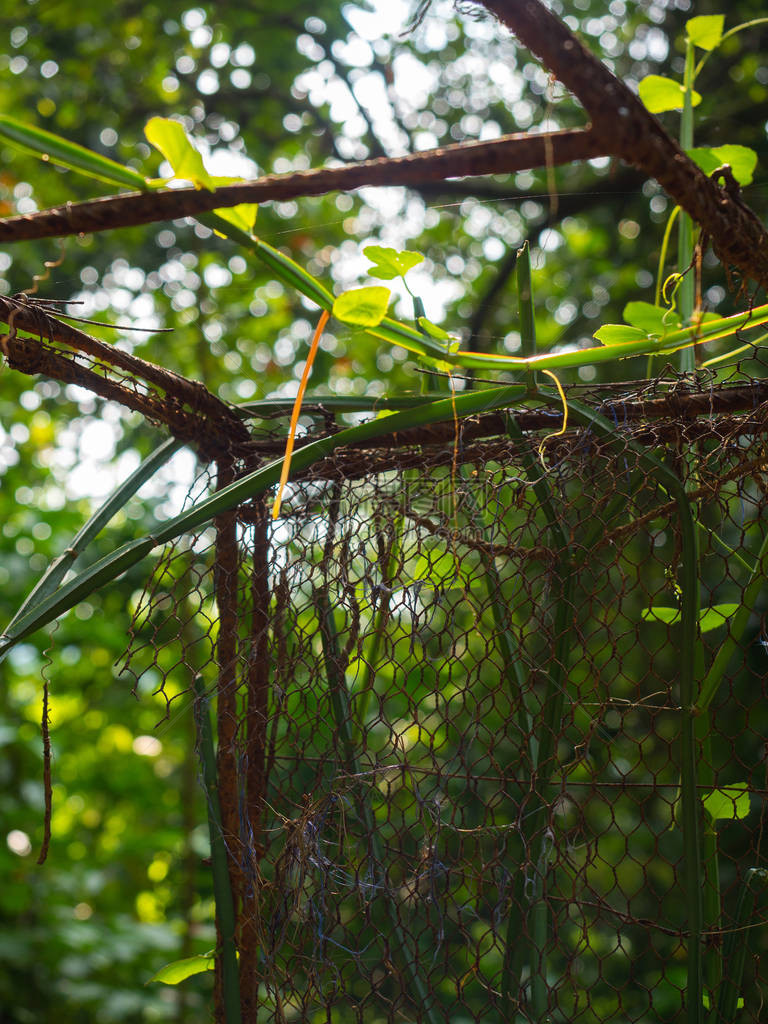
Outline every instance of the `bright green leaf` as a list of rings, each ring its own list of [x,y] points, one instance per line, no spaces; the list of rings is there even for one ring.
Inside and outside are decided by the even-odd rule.
[[[691,18],[686,23],[686,30],[687,38],[699,48],[710,51],[717,47],[722,38],[725,19],[725,15],[707,15]]]
[[[213,212],[224,220],[248,234],[252,233],[257,216],[258,204],[250,203],[244,203],[233,207],[217,209]],[[209,176],[214,188],[218,188],[229,185],[242,183],[244,179],[235,177]]]
[[[167,118],[152,117],[145,127],[145,135],[150,143],[155,146],[170,164],[177,178],[190,181],[197,187],[215,190],[215,181],[206,171],[201,154],[194,146],[180,123]]]
[[[738,820],[746,818],[750,811],[750,800],[747,782],[743,782],[712,790],[702,797],[702,802],[705,810],[712,821],[725,820]]]
[[[55,134],[21,122],[6,116],[0,116],[0,138],[43,159],[79,172],[110,184],[145,189],[148,184],[143,175],[82,146],[71,142]]]
[[[714,630],[725,624],[726,620],[738,610],[740,604],[734,603],[725,603],[716,605],[702,610],[699,619],[700,632],[705,633]]]
[[[352,290],[342,293],[334,302],[332,309],[333,315],[343,322],[365,327],[374,327],[381,323],[386,314],[391,294],[390,290],[381,286],[372,286]]]
[[[175,985],[194,975],[213,970],[215,963],[215,958],[213,954],[205,954],[179,960],[169,963],[159,970],[146,984],[158,982],[170,985]]]
[[[676,109],[682,109],[684,105],[685,91],[682,84],[664,76],[648,75],[640,81],[638,88],[640,98],[648,110],[653,114]],[[696,91],[692,89],[692,105],[696,107],[701,101],[701,95]]]
[[[697,147],[686,151],[688,156],[703,170],[705,174],[710,175],[717,169],[725,164],[729,165],[736,181],[742,186],[749,185],[752,181],[757,162],[757,153],[748,147],[737,145],[726,144],[718,147]]]
[[[380,279],[389,280],[405,275],[408,270],[422,262],[424,258],[421,254],[405,250],[401,251],[392,248],[377,246],[368,246],[363,249],[363,253],[370,259],[374,266],[368,271],[369,275]]]
[[[626,305],[623,312],[624,318],[627,323],[649,335],[655,335],[662,336],[671,330],[677,329],[682,325],[673,310],[640,301],[633,301]]]
[[[701,611],[699,617],[699,627],[702,633],[709,632],[725,624],[726,620],[739,608],[739,604],[725,603],[712,606]],[[658,621],[670,624],[680,623],[680,608],[657,606],[652,608],[647,608],[642,611],[642,618],[646,621]]]
[[[605,345],[620,344],[625,342],[636,341],[647,337],[647,332],[636,327],[629,326],[625,324],[618,325],[614,324],[609,324],[601,326],[594,334],[594,337]]]

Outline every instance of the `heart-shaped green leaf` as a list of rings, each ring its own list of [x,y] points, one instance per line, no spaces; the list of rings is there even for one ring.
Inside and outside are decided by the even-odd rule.
[[[648,110],[652,113],[656,113],[683,108],[684,104],[685,91],[682,84],[664,76],[648,75],[640,81],[638,88],[640,98]],[[693,89],[692,94],[692,105],[696,107],[701,101],[701,95]]]
[[[688,156],[708,175],[712,174],[715,170],[725,164],[729,165],[736,181],[743,186],[752,182],[757,162],[757,153],[748,147],[737,145],[726,144],[718,147],[697,147],[686,151]]]
[[[333,315],[343,322],[365,327],[377,326],[385,317],[389,303],[391,294],[390,290],[381,286],[371,286],[351,290],[343,293],[335,299],[332,309]]]
[[[686,34],[688,39],[697,46],[708,51],[713,50],[722,40],[725,16],[720,14],[699,16],[689,19],[686,23]]]
[[[728,618],[738,610],[739,605],[732,603],[722,603],[702,610],[699,615],[699,626],[701,633],[709,632],[724,625]],[[652,608],[647,608],[642,611],[642,618],[646,621],[659,621],[668,624],[674,624],[679,623],[681,617],[680,608],[656,606]]]
[[[712,821],[725,820],[738,820],[748,817],[750,810],[750,802],[748,784],[744,782],[731,785],[710,791],[702,797],[702,802],[705,810]]]
[[[637,328],[649,335],[662,336],[671,330],[677,329],[682,325],[673,310],[642,301],[632,301],[625,306],[623,313],[626,322],[632,326]]]
[[[363,249],[363,253],[370,259],[374,266],[368,271],[369,275],[381,279],[390,280],[404,275],[413,267],[424,261],[422,254],[405,250],[399,251],[393,248],[377,246],[368,246]]]

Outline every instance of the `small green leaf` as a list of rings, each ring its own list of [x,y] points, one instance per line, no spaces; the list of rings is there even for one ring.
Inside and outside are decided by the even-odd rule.
[[[748,785],[745,781],[710,791],[702,797],[702,804],[707,814],[713,822],[721,820],[738,820],[746,818],[750,812],[750,802]]]
[[[739,609],[740,605],[736,603],[723,603],[702,610],[699,617],[699,626],[702,633],[709,632],[725,624],[728,618],[734,614]]]
[[[421,254],[406,250],[400,251],[392,248],[377,246],[368,246],[363,249],[363,253],[370,259],[374,266],[368,271],[369,275],[380,279],[389,280],[405,275],[411,268],[423,262],[424,258]]]
[[[636,327],[629,326],[625,324],[607,324],[602,326],[594,333],[594,337],[606,345],[619,344],[638,340],[647,337],[647,332]]]
[[[712,606],[701,611],[699,615],[699,626],[701,633],[709,632],[725,624],[726,620],[739,608],[739,604],[725,603]],[[659,621],[668,624],[677,624],[680,620],[680,608],[656,606],[651,608],[647,608],[642,611],[642,618],[646,621]]]
[[[259,204],[249,203],[244,203],[233,207],[219,209],[214,211],[216,215],[239,229],[251,234],[255,224]],[[223,186],[242,183],[244,179],[236,177],[211,176],[210,179],[214,187],[218,188]]]
[[[145,127],[146,138],[165,158],[170,163],[177,178],[190,181],[198,188],[204,188],[214,191],[216,186],[214,180],[206,171],[201,154],[194,146],[180,123],[167,118],[152,117]]]
[[[682,84],[664,76],[648,75],[640,81],[638,88],[640,98],[648,110],[652,113],[659,113],[671,110],[682,109],[684,105],[685,91]],[[701,95],[696,91],[692,89],[692,105],[696,107],[701,101]]]
[[[649,335],[662,336],[670,331],[683,326],[676,316],[675,311],[649,303],[640,301],[633,301],[626,305],[623,312],[624,318],[627,323]]]
[[[390,290],[381,286],[372,286],[347,291],[338,296],[334,302],[332,309],[333,315],[343,322],[365,327],[374,327],[381,323],[386,314],[391,294]]]
[[[147,984],[158,982],[170,985],[175,985],[194,975],[213,970],[215,963],[215,956],[211,953],[174,961],[166,965],[150,978]]]
[[[748,147],[728,144],[716,147],[697,147],[686,151],[688,156],[708,175],[712,174],[715,170],[725,164],[729,165],[736,181],[742,186],[749,185],[752,181],[757,162],[757,153]]]
[[[699,48],[710,51],[716,48],[722,39],[725,18],[724,14],[693,17],[686,22],[686,30],[687,38]]]
[[[47,161],[60,165],[113,185],[120,185],[146,190],[148,183],[142,174],[97,153],[52,133],[18,121],[10,117],[0,115],[0,138]]]

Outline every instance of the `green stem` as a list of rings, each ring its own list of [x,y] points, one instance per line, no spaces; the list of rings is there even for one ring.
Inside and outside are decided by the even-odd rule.
[[[202,766],[203,780],[207,804],[216,917],[221,943],[219,954],[221,966],[222,991],[226,1024],[241,1024],[239,978],[235,934],[236,927],[234,905],[227,862],[227,852],[223,837],[212,729],[208,707],[208,700],[202,678],[199,674],[194,681],[195,700],[194,707],[198,736],[198,748]]]
[[[536,341],[534,308],[532,294],[530,257],[530,249],[528,239],[517,252],[516,275],[519,309],[521,344],[522,355],[530,358],[536,355]],[[531,386],[535,388],[537,381],[537,375],[534,370],[530,376]]]
[[[690,324],[695,302],[695,269],[688,270],[693,258],[693,224],[689,215],[681,210],[678,233],[678,272],[683,275],[679,291],[679,304],[683,322]],[[684,80],[684,104],[681,117],[680,144],[684,150],[692,149],[694,136],[692,95],[694,78],[694,56],[695,46],[690,40],[686,40],[686,50]],[[695,351],[691,348],[680,350],[680,368],[682,372],[691,372],[695,370]]]
[[[738,1014],[740,994],[750,932],[750,923],[754,916],[759,890],[765,890],[768,885],[768,873],[765,869],[751,868],[746,873],[740,887],[732,927],[724,946],[723,957],[727,967],[727,973],[721,989],[718,1005],[718,1024],[735,1024]]]

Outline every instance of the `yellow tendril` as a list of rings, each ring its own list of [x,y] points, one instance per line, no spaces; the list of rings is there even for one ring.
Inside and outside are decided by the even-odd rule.
[[[568,409],[566,395],[558,379],[555,374],[545,369],[541,369],[540,372],[551,378],[554,382],[563,405],[563,419],[561,428],[557,431],[549,434],[544,437],[539,445],[538,454],[541,462],[545,469],[544,456],[544,450],[547,440],[561,436],[566,432],[568,417]]]

